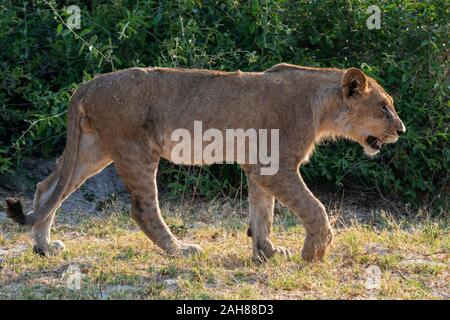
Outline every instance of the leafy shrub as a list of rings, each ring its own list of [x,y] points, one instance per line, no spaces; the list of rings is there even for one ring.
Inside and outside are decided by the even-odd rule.
[[[62,22],[56,12],[66,21],[63,7],[78,1],[40,0],[22,3],[3,0],[0,5],[0,80],[0,172],[11,170],[14,161],[23,156],[56,156],[64,146],[65,112],[70,96],[79,85],[97,74],[134,66],[151,66],[192,67],[248,71],[265,69],[276,63],[283,62],[312,66],[359,67],[380,81],[395,98],[397,108],[408,129],[397,144],[385,147],[380,156],[374,159],[365,158],[357,144],[348,142],[326,143],[318,149],[310,164],[303,167],[302,171],[308,183],[326,182],[339,187],[349,183],[395,195],[415,204],[426,203],[442,210],[448,209],[449,137],[448,60],[448,25],[449,7],[447,1],[410,1],[398,0],[381,2],[381,29],[369,30],[366,26],[368,1],[314,1],[254,0],[250,1],[218,0],[153,1],[149,0],[95,0],[91,6],[79,1],[82,17],[80,30],[71,31]],[[218,192],[234,193],[240,187],[241,175],[237,166],[197,168],[190,171],[163,162],[161,179],[171,181],[170,190],[185,190],[209,197]]]

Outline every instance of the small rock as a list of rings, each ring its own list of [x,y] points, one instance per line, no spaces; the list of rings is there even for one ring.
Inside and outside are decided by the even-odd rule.
[[[400,262],[400,264],[405,266],[418,265],[425,265],[433,267],[446,267],[448,266],[444,263],[428,260],[420,258],[416,258],[414,259],[406,259]]]
[[[10,249],[1,249],[0,247],[0,265],[4,263],[8,258],[12,258],[16,257],[20,255],[25,251],[27,250],[27,246],[23,245]],[[1,266],[0,268],[1,270]]]
[[[10,249],[4,250],[6,249],[0,249],[0,257],[15,257],[27,250],[27,246],[23,245],[21,245]]]
[[[218,286],[219,285],[215,282],[209,282],[205,284],[205,287],[209,289],[216,289]]]
[[[163,281],[164,284],[169,291],[177,291],[179,289],[178,280],[174,279],[167,279]]]

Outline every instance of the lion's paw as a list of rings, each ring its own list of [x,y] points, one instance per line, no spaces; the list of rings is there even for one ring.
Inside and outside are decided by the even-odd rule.
[[[302,250],[301,255],[304,260],[308,262],[317,261],[322,261],[324,256],[326,252],[327,247],[331,244],[333,238],[333,234],[331,229],[325,232],[319,236],[312,236],[306,235],[304,245]]]
[[[56,256],[60,254],[65,248],[65,246],[63,242],[59,240],[54,240],[56,241],[52,241],[49,245],[44,248],[40,248],[35,245],[34,244],[33,251],[33,252],[42,256]]]
[[[279,256],[286,260],[290,260],[291,256],[291,254],[289,250],[283,247],[279,246],[272,247],[270,246],[271,247],[266,247],[264,250],[261,248],[254,253],[254,259],[257,261],[261,262],[265,262],[269,259],[274,256]]]

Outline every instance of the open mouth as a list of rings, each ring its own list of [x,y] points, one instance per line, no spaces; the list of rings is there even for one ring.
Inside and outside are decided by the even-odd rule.
[[[373,149],[376,150],[380,150],[383,145],[383,142],[379,139],[373,136],[368,136],[368,137],[366,141],[369,146]]]

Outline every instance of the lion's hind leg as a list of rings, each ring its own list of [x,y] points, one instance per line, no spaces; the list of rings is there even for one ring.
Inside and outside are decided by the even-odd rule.
[[[76,160],[74,169],[67,187],[55,206],[51,209],[51,213],[47,218],[33,226],[33,234],[35,243],[34,248],[35,252],[42,255],[54,255],[64,249],[64,244],[58,240],[51,241],[51,227],[57,210],[60,206],[62,202],[90,177],[99,172],[111,162],[110,158],[99,148],[97,138],[91,133],[82,133],[80,141],[79,151]],[[36,210],[48,200],[54,189],[61,174],[66,174],[60,171],[60,165],[58,164],[56,169],[48,178],[37,185],[34,201],[34,210]]]
[[[159,155],[154,151],[143,148],[138,152],[125,154],[121,154],[120,159],[114,159],[115,165],[120,175],[127,187],[130,193],[132,202],[131,216],[136,222],[144,233],[158,246],[170,254],[196,254],[202,252],[201,248],[194,244],[184,244],[174,236],[164,221],[161,215],[158,200],[158,195],[156,179],[159,159]]]

